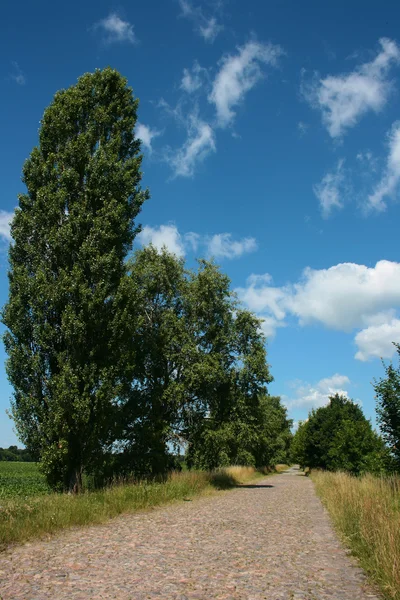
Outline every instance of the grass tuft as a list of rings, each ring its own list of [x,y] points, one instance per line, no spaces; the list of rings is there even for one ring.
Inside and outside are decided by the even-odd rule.
[[[386,598],[393,600],[400,600],[400,477],[379,477],[368,475],[358,478],[343,473],[313,472],[312,476],[317,492],[330,514],[335,526],[352,552],[359,560],[361,565],[378,585]]]
[[[205,472],[189,471],[171,474],[165,482],[119,483],[104,489],[95,491],[88,491],[77,496],[51,493],[39,496],[19,495],[7,498],[5,493],[0,501],[0,548],[4,549],[12,542],[21,542],[55,532],[68,527],[101,523],[120,514],[145,509],[180,500],[190,499],[195,496],[211,493],[217,489],[228,489],[263,476],[253,468],[234,466],[209,473]]]

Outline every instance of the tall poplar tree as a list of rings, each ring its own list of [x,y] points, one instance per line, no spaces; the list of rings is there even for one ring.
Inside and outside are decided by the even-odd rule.
[[[126,377],[123,342],[126,313],[125,259],[137,232],[134,221],[149,193],[140,187],[141,175],[140,141],[134,135],[138,103],[126,81],[117,71],[107,68],[84,75],[70,88],[58,92],[44,114],[39,133],[39,142],[24,165],[23,179],[28,192],[19,197],[19,204],[11,228],[13,242],[10,249],[9,300],[3,311],[3,321],[8,329],[5,338],[8,376],[14,388],[12,413],[20,439],[40,460],[49,482],[55,487],[77,491],[81,487],[82,474],[101,453],[104,444],[111,443],[120,381]]]

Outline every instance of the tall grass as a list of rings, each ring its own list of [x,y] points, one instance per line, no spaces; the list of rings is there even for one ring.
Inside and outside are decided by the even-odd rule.
[[[227,489],[262,476],[251,467],[231,467],[211,472],[192,472],[172,473],[164,483],[147,482],[135,483],[120,483],[98,491],[86,492],[77,496],[51,493],[43,496],[2,498],[0,502],[0,550],[12,542],[20,542],[54,532],[67,527],[101,523],[122,513],[135,511],[180,500],[190,499],[201,494],[208,494],[219,489]]]
[[[361,565],[379,586],[386,598],[393,600],[400,600],[400,477],[377,477],[370,475],[356,478],[344,473],[313,472],[312,477],[321,500],[328,510],[335,526],[354,555],[358,557]]]

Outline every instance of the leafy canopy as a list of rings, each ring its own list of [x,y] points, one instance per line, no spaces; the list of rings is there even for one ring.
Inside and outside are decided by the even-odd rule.
[[[356,474],[365,471],[381,471],[384,467],[384,458],[385,454],[383,442],[373,430],[370,423],[364,416],[361,408],[353,401],[342,395],[337,394],[330,397],[328,405],[311,411],[308,420],[300,424],[292,442],[292,459],[300,463],[303,467],[318,468],[334,471],[339,470],[345,470]]]
[[[113,421],[113,402],[118,393],[119,378],[124,370],[123,334],[125,259],[136,233],[134,221],[148,193],[140,190],[140,142],[133,136],[138,102],[122,76],[111,67],[81,76],[76,85],[56,93],[41,122],[38,146],[33,149],[23,168],[23,179],[28,192],[21,195],[11,229],[14,242],[10,247],[9,300],[3,311],[3,321],[8,328],[5,338],[8,376],[14,388],[12,413],[20,439],[39,458],[50,483],[72,488],[80,485],[81,473],[101,451],[110,434]]]

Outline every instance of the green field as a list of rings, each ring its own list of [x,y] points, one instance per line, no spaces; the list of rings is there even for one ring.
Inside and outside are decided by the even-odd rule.
[[[40,472],[36,463],[12,462],[0,461],[0,500],[6,498],[22,498],[41,495],[49,493],[49,489],[44,478]]]

